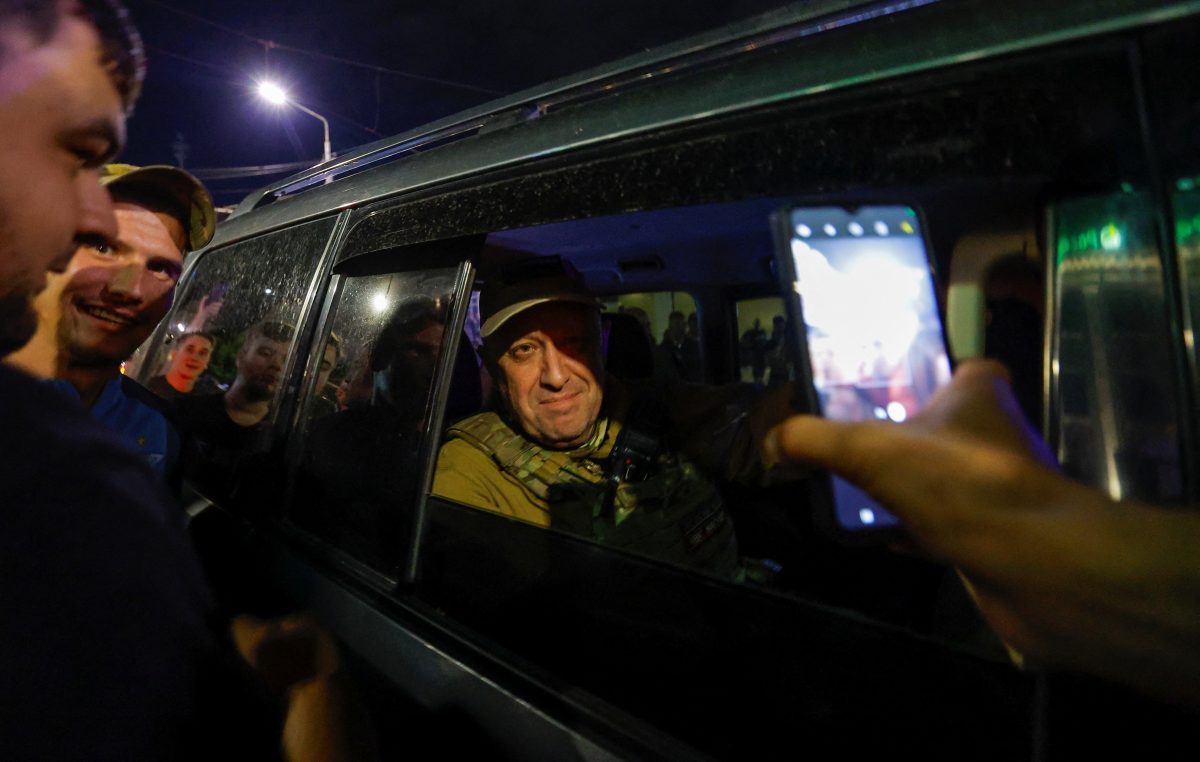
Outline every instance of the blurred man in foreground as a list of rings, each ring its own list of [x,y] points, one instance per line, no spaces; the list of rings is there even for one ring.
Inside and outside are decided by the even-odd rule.
[[[199,567],[168,498],[145,462],[68,400],[21,372],[0,365],[0,600],[4,603],[0,625],[0,746],[11,759],[172,759],[278,755],[279,738],[252,687],[242,679],[206,620],[211,608]],[[63,271],[74,252],[76,240],[114,242],[118,233],[111,200],[99,184],[98,169],[124,141],[124,116],[138,95],[144,65],[140,41],[120,6],[112,1],[0,2],[0,129],[6,140],[5,162],[0,162],[0,357],[25,344],[37,326],[31,301],[44,286],[46,270]],[[336,665],[314,654],[307,690],[289,694],[287,711],[299,700],[317,707],[331,703],[322,686]],[[310,739],[285,736],[285,752],[320,753]],[[244,638],[251,657],[271,638]]]

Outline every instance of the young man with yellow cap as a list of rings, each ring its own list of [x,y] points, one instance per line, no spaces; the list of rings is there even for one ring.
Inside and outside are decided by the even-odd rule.
[[[31,343],[14,358],[17,364],[30,357],[45,357],[55,387],[68,397],[78,400],[97,420],[123,437],[160,475],[177,483],[180,440],[165,402],[120,372],[120,366],[148,337],[169,310],[186,254],[208,244],[216,228],[215,214],[210,196],[200,182],[183,170],[165,165],[138,167],[125,164],[107,164],[100,169],[100,181],[112,198],[118,230],[113,238],[82,234],[64,273],[55,276],[35,302],[39,315],[39,329]]]

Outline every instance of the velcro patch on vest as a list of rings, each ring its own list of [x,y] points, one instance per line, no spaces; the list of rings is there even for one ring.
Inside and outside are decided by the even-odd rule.
[[[685,543],[689,551],[693,551],[720,532],[728,520],[727,515],[720,504],[717,503],[708,507],[708,510],[697,511],[685,517],[679,524],[683,534]]]

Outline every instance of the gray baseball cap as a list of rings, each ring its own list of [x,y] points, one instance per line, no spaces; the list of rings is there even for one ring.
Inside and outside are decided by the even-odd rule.
[[[480,302],[481,336],[486,338],[519,313],[538,305],[553,302],[576,303],[599,310],[600,304],[587,288],[581,275],[568,263],[556,255],[522,260],[507,265],[489,275],[481,291]]]

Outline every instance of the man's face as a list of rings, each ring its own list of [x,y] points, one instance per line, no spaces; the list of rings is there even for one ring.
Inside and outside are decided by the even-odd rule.
[[[587,307],[564,303],[547,303],[522,312],[503,325],[493,338],[507,348],[498,360],[500,376],[496,381],[510,408],[527,435],[544,446],[560,448],[573,447],[583,443],[592,435],[600,411],[603,395],[600,373],[598,315]]]
[[[329,378],[338,360],[338,349],[336,345],[330,343],[325,346],[323,359],[319,367],[316,389],[317,394],[322,393],[328,383]]]
[[[276,391],[281,378],[289,342],[272,340],[268,336],[251,336],[238,353],[236,365],[238,373],[238,379],[246,392],[252,399],[263,400],[271,399]]]
[[[78,247],[67,268],[59,300],[58,346],[72,363],[95,366],[115,365],[125,360],[145,340],[168,311],[183,264],[184,229],[181,222],[173,216],[119,200],[115,205],[118,233],[111,243],[100,240],[89,241]]]
[[[176,376],[183,379],[193,379],[199,377],[206,369],[210,361],[213,347],[213,343],[203,336],[194,335],[186,338],[178,347],[172,355],[172,360],[166,375]]]
[[[432,384],[446,328],[442,323],[429,322],[420,330],[403,339],[396,348],[396,357],[394,372],[398,388],[427,390]]]
[[[99,37],[89,22],[64,13],[53,36],[39,46],[17,22],[0,25],[6,55],[0,65],[0,133],[5,139],[4,161],[0,163],[0,356],[24,345],[37,326],[31,300],[44,287],[46,270],[62,271],[73,253],[75,237],[112,238],[117,232],[110,199],[99,183],[96,169],[118,149],[125,135],[121,99],[101,64]]]

